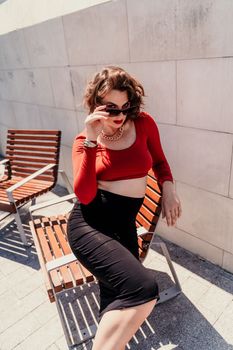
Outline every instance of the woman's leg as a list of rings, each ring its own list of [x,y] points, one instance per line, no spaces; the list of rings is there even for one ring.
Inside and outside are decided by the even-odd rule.
[[[155,299],[144,304],[120,310],[113,310],[106,312],[103,316],[101,320],[94,340],[94,344],[92,350],[124,350],[126,345],[141,325],[151,312],[156,303]]]
[[[111,336],[109,340],[116,347],[116,342],[120,344],[118,349],[109,347],[109,349],[122,350],[125,345],[150,313],[158,297],[158,287],[156,281],[156,272],[144,267],[134,255],[126,248],[127,244],[124,246],[117,240],[95,229],[87,224],[83,217],[81,212],[78,210],[70,219],[68,227],[68,238],[72,250],[79,260],[88,270],[94,274],[104,287],[102,297],[100,316],[103,315],[97,332],[95,346],[101,345],[103,350],[105,346],[105,338],[109,336],[109,332],[117,333]]]

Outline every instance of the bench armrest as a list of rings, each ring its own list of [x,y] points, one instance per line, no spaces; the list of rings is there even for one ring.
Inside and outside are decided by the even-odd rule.
[[[40,175],[46,171],[58,165],[56,164],[48,164],[48,165],[44,167],[33,173],[33,174],[26,177],[14,185],[13,185],[6,190],[8,197],[10,201],[10,202],[14,202],[13,192],[12,194],[12,192],[26,183]]]
[[[0,165],[2,165],[9,162],[9,159],[4,159],[0,161]]]
[[[77,199],[76,195],[73,193],[71,194],[60,197],[57,199],[51,200],[44,203],[39,204],[31,206],[29,209],[30,214],[33,215],[33,212],[40,209],[53,205],[64,202],[65,201],[71,200],[73,199]]]
[[[50,261],[45,264],[46,268],[47,271],[49,272],[56,269],[68,264],[73,263],[71,262],[77,261],[77,257],[72,253],[63,256]]]

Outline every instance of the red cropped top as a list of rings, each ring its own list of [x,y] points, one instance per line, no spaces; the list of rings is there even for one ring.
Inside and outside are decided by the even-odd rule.
[[[109,149],[99,144],[97,147],[89,148],[82,145],[85,138],[84,132],[80,133],[76,138],[73,145],[72,155],[74,178],[74,191],[82,204],[87,204],[93,200],[97,191],[97,181],[100,180],[110,181],[135,178],[146,176],[151,167],[160,185],[167,180],[173,182],[173,177],[168,163],[162,149],[158,128],[153,118],[147,112],[141,112],[138,118],[134,120],[136,132],[136,140],[130,147],[120,150],[115,150]]]

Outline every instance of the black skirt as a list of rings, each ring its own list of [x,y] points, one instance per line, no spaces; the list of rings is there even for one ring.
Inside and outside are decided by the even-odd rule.
[[[107,311],[126,308],[142,304],[154,299],[159,300],[159,292],[154,270],[144,267],[139,260],[137,237],[135,221],[138,212],[143,202],[143,198],[134,198],[116,194],[100,189],[98,189],[97,194],[93,201],[87,205],[76,202],[68,220],[68,237],[69,243],[73,252],[77,258],[98,280],[100,291],[100,303],[99,318]]]

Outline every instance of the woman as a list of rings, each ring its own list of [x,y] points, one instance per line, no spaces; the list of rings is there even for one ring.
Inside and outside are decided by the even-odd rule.
[[[162,211],[162,216],[166,218],[168,225],[174,225],[181,212],[180,202],[175,192],[171,171],[163,152],[160,141],[157,125],[149,114],[140,111],[144,94],[143,88],[139,82],[119,67],[110,66],[97,73],[87,86],[84,100],[90,114],[85,118],[85,129],[75,139],[73,149],[74,190],[79,200],[75,205],[68,222],[68,238],[72,250],[82,264],[95,275],[99,282],[100,294],[100,321],[93,345],[93,350],[123,350],[128,342],[152,310],[159,298],[159,293],[154,271],[146,268],[140,263],[139,258],[135,220],[137,214],[143,201],[146,187],[146,177],[151,166],[163,190]]]

